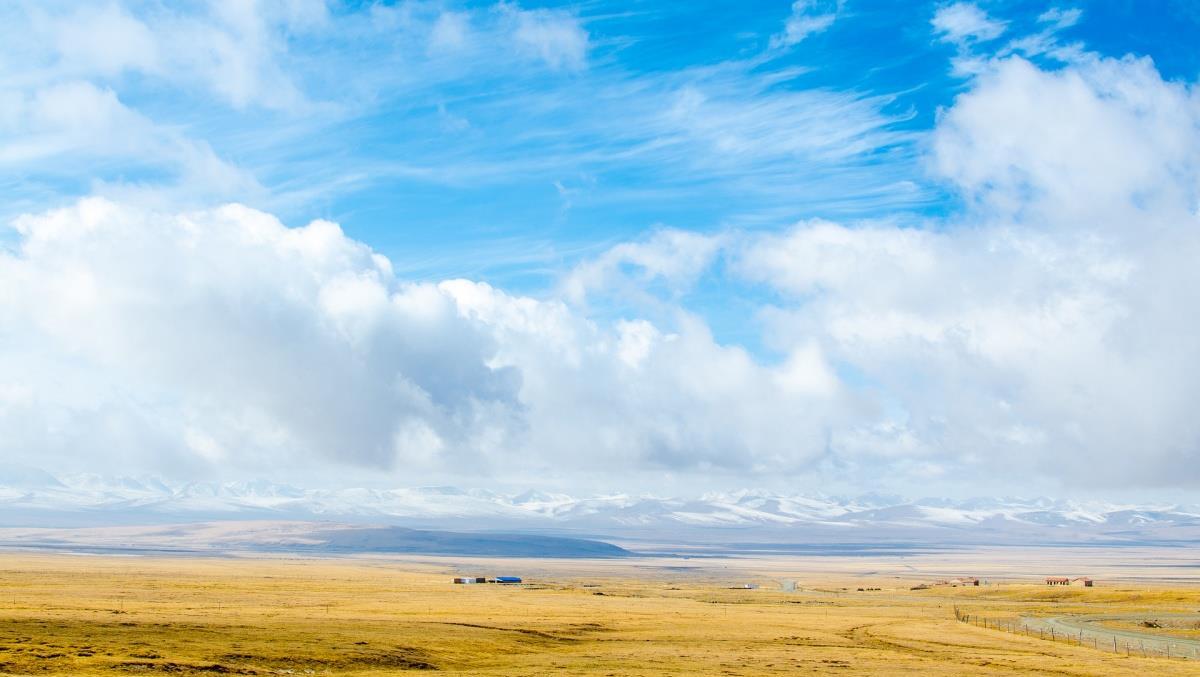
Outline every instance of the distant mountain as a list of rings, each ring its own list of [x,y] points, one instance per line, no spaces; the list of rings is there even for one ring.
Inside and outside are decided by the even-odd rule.
[[[749,490],[708,494],[695,498],[671,498],[620,494],[583,497],[534,491],[512,494],[444,487],[401,488],[304,489],[262,481],[223,483],[176,483],[153,478],[107,478],[90,475],[54,477],[37,471],[0,472],[0,527],[162,524],[219,520],[319,520],[465,532],[504,531],[646,540],[664,539],[693,542],[761,542],[1122,543],[1200,540],[1200,506],[1131,505],[1032,498],[925,499],[913,501],[893,496],[838,497],[789,495]]]
[[[469,533],[407,529],[399,527],[364,527],[338,529],[314,533],[314,537],[321,541],[312,548],[322,552],[393,553],[486,556],[575,558],[622,557],[632,554],[626,550],[608,543],[592,540],[530,534],[480,533]]]
[[[17,548],[102,553],[204,553],[242,551],[336,554],[403,554],[549,558],[613,558],[631,556],[631,552],[611,544],[595,540],[544,535],[483,532],[471,533],[303,521],[233,520],[218,522],[129,527],[95,526],[79,528],[0,528],[0,545]]]

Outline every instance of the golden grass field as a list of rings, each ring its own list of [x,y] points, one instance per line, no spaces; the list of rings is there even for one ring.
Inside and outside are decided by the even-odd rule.
[[[1138,675],[1200,675],[1200,662],[1132,657],[976,627],[954,621],[953,606],[1000,619],[1031,613],[1192,612],[1200,610],[1200,589],[1185,581],[1103,582],[1095,589],[1051,589],[1020,579],[1030,572],[1015,561],[993,565],[995,571],[1010,570],[1011,579],[996,578],[989,587],[908,590],[916,582],[938,575],[937,567],[985,566],[987,554],[961,561],[810,558],[566,561],[353,558],[319,559],[205,557],[81,556],[9,552],[0,556],[0,675],[236,674],[387,675],[413,671],[458,675]],[[451,575],[523,574],[531,586],[451,585]],[[801,591],[781,592],[776,583],[784,577],[798,581]],[[745,580],[761,583],[759,590],[731,590],[728,586]],[[857,587],[880,587],[880,591],[858,592]]]

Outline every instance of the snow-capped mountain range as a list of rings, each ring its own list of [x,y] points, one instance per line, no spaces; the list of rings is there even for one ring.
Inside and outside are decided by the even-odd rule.
[[[303,489],[264,481],[220,483],[177,483],[151,478],[107,478],[91,475],[56,477],[38,470],[0,471],[0,526],[70,526],[171,523],[210,520],[287,519],[334,521],[462,530],[497,530],[581,534],[615,538],[652,539],[665,538],[701,542],[861,542],[872,541],[972,543],[1021,542],[1043,543],[1200,541],[1200,506],[1162,505],[1127,505],[1045,499],[981,498],[966,500],[928,499],[910,501],[898,497],[867,495],[853,498],[789,495],[753,490],[708,494],[692,499],[618,494],[581,497],[532,491],[516,494],[442,487],[379,489]]]

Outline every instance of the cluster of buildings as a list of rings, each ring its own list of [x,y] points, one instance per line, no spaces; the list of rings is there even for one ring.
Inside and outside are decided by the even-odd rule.
[[[975,577],[960,577],[949,579],[942,579],[929,583],[922,583],[909,589],[912,590],[922,590],[929,589],[933,587],[977,587],[981,585],[987,585],[987,582]]]
[[[1045,580],[1046,585],[1057,586],[1072,586],[1093,587],[1094,583],[1092,579],[1087,577],[1078,577],[1073,579],[1066,577],[1047,577]]]
[[[452,580],[454,584],[482,584],[486,583],[503,584],[518,584],[522,583],[522,578],[513,576],[497,576],[492,578],[484,577],[456,577]]]
[[[981,579],[974,577],[958,577],[958,578],[939,580],[932,585],[938,586],[961,587],[977,587],[981,585]]]

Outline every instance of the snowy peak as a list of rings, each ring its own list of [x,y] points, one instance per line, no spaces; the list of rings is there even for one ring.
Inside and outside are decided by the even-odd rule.
[[[304,489],[263,480],[223,483],[176,483],[158,478],[80,475],[57,478],[40,471],[0,469],[0,521],[9,526],[26,526],[47,521],[132,524],[205,519],[299,519],[350,520],[440,528],[555,530],[633,537],[672,534],[692,539],[733,538],[919,539],[988,542],[1035,540],[1046,542],[1168,540],[1194,540],[1200,536],[1200,509],[1177,506],[1092,503],[1038,498],[906,499],[872,494],[853,498],[779,494],[759,489],[707,494],[697,498],[671,498],[618,494],[583,497],[532,490],[511,494],[451,487]]]

